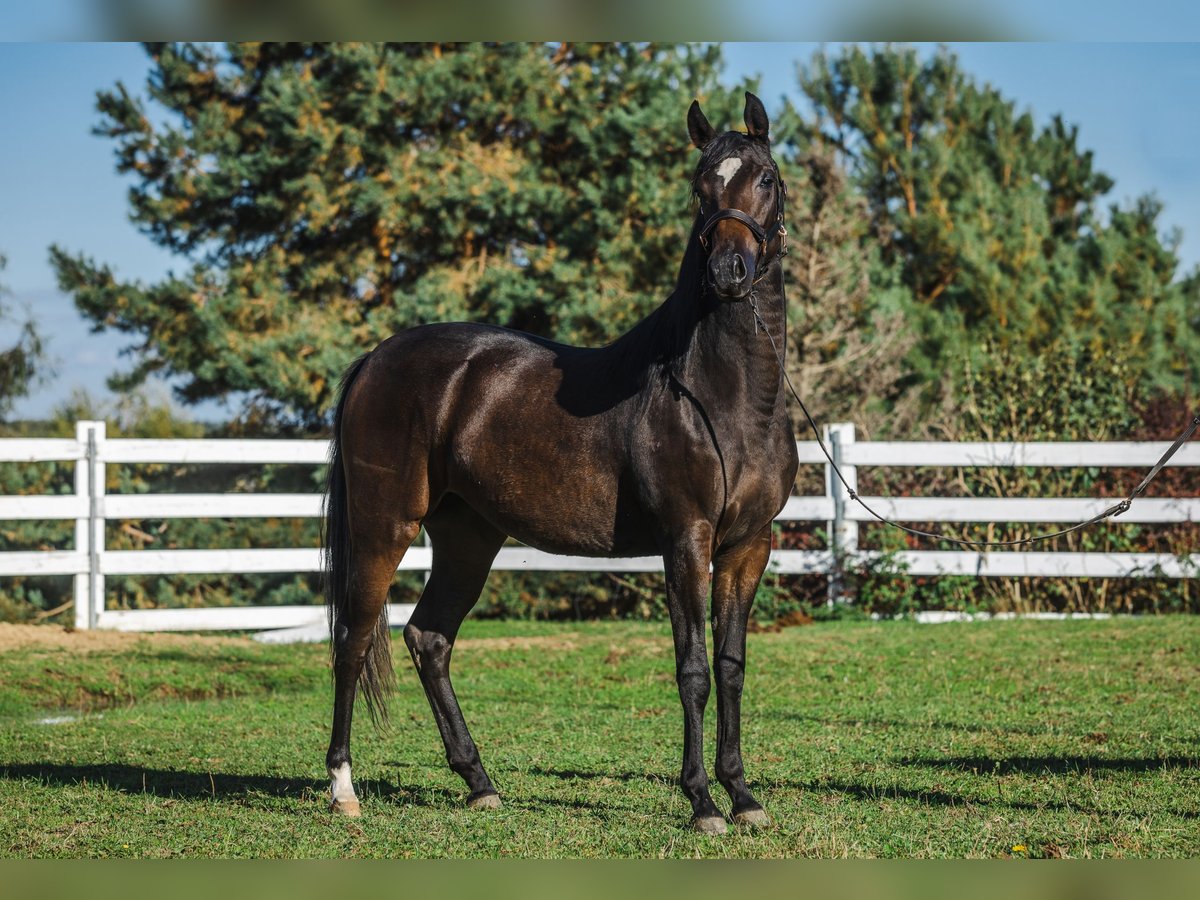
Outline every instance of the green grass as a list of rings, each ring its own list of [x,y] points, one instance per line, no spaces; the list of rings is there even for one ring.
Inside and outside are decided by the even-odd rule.
[[[6,856],[262,857],[611,856],[921,856],[1196,856],[1200,848],[1200,618],[1165,617],[1139,620],[951,624],[838,622],[751,636],[745,706],[744,741],[749,780],[776,823],[768,829],[709,838],[688,831],[689,807],[676,785],[682,730],[666,624],[467,622],[464,638],[534,638],[524,642],[485,641],[460,647],[455,656],[456,686],[486,764],[506,803],[496,813],[466,810],[464,785],[445,767],[437,732],[415,675],[404,658],[391,733],[377,736],[362,718],[352,750],[364,817],[352,821],[327,814],[323,763],[330,712],[327,648],[217,644],[208,640],[157,648],[151,639],[125,652],[11,651],[0,656],[0,850]],[[706,758],[712,763],[715,703],[709,703]],[[58,725],[38,721],[73,711],[81,717]]]

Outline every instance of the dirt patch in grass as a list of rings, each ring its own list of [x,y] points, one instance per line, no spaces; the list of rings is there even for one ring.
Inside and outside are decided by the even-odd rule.
[[[455,641],[454,650],[468,649],[491,650],[495,651],[524,650],[568,651],[577,649],[579,634],[575,632],[566,632],[556,635],[526,636],[480,638],[463,638]]]
[[[59,626],[0,623],[0,653],[18,650],[68,650],[74,653],[119,652],[149,645],[154,648],[187,647],[203,646],[207,647],[228,646],[255,646],[254,642],[247,638],[164,634],[129,633],[105,630],[75,630]]]

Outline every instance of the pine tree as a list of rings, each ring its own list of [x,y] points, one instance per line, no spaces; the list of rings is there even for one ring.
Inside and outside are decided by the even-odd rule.
[[[132,335],[134,367],[113,380],[115,388],[133,387],[154,372],[181,377],[180,398],[186,402],[241,395],[248,416],[312,428],[324,424],[339,374],[353,358],[400,328],[431,321],[485,320],[572,342],[599,343],[620,333],[664,298],[673,283],[690,220],[688,178],[695,158],[682,120],[687,100],[699,96],[713,115],[731,120],[740,94],[718,87],[719,49],[668,45],[437,45],[150,45],[149,107],[120,85],[99,95],[100,133],[114,140],[119,169],[136,177],[130,196],[133,219],[152,240],[178,254],[184,269],[152,285],[127,282],[105,265],[52,248],[59,281],[94,324]]]
[[[0,302],[0,321],[10,321],[16,324],[16,339],[12,344],[0,349],[0,418],[9,415],[16,400],[27,395],[31,387],[43,373],[45,358],[40,333],[32,320],[18,321],[12,310]],[[0,254],[0,272],[6,267],[6,258]],[[7,290],[0,284],[0,301],[4,300]]]
[[[945,50],[922,62],[915,49],[850,47],[833,58],[819,53],[801,75],[801,86],[816,110],[813,133],[836,147],[864,201],[874,231],[862,239],[879,244],[878,281],[889,284],[897,273],[905,290],[904,313],[910,332],[920,339],[908,359],[914,378],[931,395],[955,391],[955,372],[990,345],[1016,361],[1054,352],[1129,355],[1129,378],[1144,389],[1176,389],[1199,371],[1200,339],[1188,328],[1188,292],[1174,280],[1177,261],[1170,237],[1161,235],[1160,204],[1144,197],[1127,208],[1101,205],[1114,182],[1094,167],[1092,153],[1077,147],[1077,130],[1056,116],[1044,129],[991,86],[976,83]]]
[[[830,148],[817,140],[789,166],[789,254],[786,259],[788,299],[793,324],[790,344],[797,351],[788,361],[793,382],[818,422],[850,421],[858,425],[864,437],[889,431],[902,433],[911,426],[916,410],[914,393],[906,384],[910,371],[904,360],[916,341],[904,324],[901,309],[906,295],[902,285],[888,281],[871,228],[865,200],[853,188]],[[809,427],[798,408],[793,410],[793,424],[800,439],[809,439]]]

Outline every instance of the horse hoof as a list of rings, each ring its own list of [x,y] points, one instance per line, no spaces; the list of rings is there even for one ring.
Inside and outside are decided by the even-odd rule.
[[[697,833],[718,835],[726,833],[727,827],[725,819],[720,816],[700,816],[693,819],[692,823],[692,827]]]
[[[501,808],[502,804],[500,796],[494,792],[489,792],[476,795],[468,798],[467,803],[468,808],[475,809],[497,809]]]
[[[752,827],[757,828],[769,826],[771,822],[770,818],[760,806],[759,808],[752,808],[738,812],[733,815],[733,819],[734,823],[740,826]]]
[[[355,800],[333,800],[330,807],[330,812],[350,817],[357,817],[361,816],[361,810],[359,801]]]

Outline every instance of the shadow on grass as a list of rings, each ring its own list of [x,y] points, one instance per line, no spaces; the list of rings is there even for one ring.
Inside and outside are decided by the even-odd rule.
[[[910,801],[932,806],[969,807],[984,809],[1001,807],[1016,810],[1039,812],[1050,810],[1072,813],[1080,813],[1102,817],[1125,815],[1142,819],[1158,815],[1165,815],[1188,820],[1200,820],[1200,811],[1182,810],[1159,806],[1143,809],[1098,808],[1081,804],[1058,801],[1029,802],[1002,796],[984,798],[952,793],[941,789],[918,789],[895,786],[881,786],[849,783],[833,780],[805,781],[789,781],[771,780],[769,784],[798,790],[816,792],[833,792],[872,802],[889,799]]]
[[[12,781],[34,781],[54,786],[93,786],[128,794],[187,800],[220,800],[253,804],[255,799],[262,796],[325,803],[327,799],[327,782],[304,778],[165,770],[126,765],[68,765],[45,763],[0,765],[0,779]],[[355,780],[359,797],[364,803],[381,802],[398,807],[413,806],[425,808],[457,809],[465,807],[466,790],[457,792],[441,787],[409,784],[378,779]],[[564,799],[540,796],[511,798],[519,805],[533,808],[549,806],[601,812],[617,812],[621,807],[578,799]]]
[[[308,801],[326,798],[327,782],[304,778],[166,770],[127,765],[68,765],[45,763],[0,765],[0,779],[15,781],[32,780],[55,786],[98,786],[132,795],[147,795],[173,799],[250,801],[259,795]],[[454,796],[451,792],[434,788],[410,787],[372,779],[357,783],[361,798],[392,800],[400,805],[433,806],[453,802]]]
[[[888,799],[913,802],[931,806],[988,808],[997,807],[1038,812],[1049,810],[1081,813],[1099,816],[1128,815],[1143,818],[1158,813],[1189,820],[1200,820],[1200,812],[1162,807],[1141,810],[1125,809],[1100,809],[1078,804],[1056,801],[1029,802],[1001,796],[981,798],[939,789],[925,789],[875,785],[828,779],[798,780],[767,778],[750,785],[756,791],[766,788],[781,788],[810,793],[837,793],[866,802],[876,802]],[[1085,772],[1087,764],[1097,762],[1090,758],[1062,757],[1010,758],[1009,763],[1030,765],[1026,770],[1014,768],[1008,770],[1069,775]],[[581,770],[531,768],[530,773],[569,780],[580,779],[607,779],[626,782],[648,780],[677,784],[676,780],[646,773],[585,771]],[[1098,761],[1111,764],[1106,769],[1138,772],[1154,771],[1164,766],[1175,768],[1190,768],[1197,765],[1197,760],[1179,756],[1160,759],[1116,759]],[[970,766],[971,757],[945,760],[899,760],[895,764],[943,766],[989,775],[996,771],[1003,773],[1004,769],[993,770],[994,760],[986,760],[986,765]]]
[[[598,803],[579,798],[562,798],[505,789],[505,770],[492,767],[491,772],[497,779],[497,788],[505,804],[520,808],[534,809],[546,807],[555,807],[571,810],[588,810],[600,813],[616,813],[637,809],[636,805],[611,802]],[[525,775],[555,777],[565,780],[584,779],[599,779],[610,777],[600,773],[545,769],[536,766],[512,774],[518,777]],[[416,788],[399,783],[399,795],[395,802],[401,805],[405,802],[404,795],[408,792],[415,794],[422,792],[436,791],[447,798],[445,806],[463,806],[466,793],[456,794],[444,789]],[[675,784],[674,780],[667,781],[652,775],[639,776],[627,775],[623,779],[630,781],[643,777],[647,780]],[[414,763],[392,760],[385,764],[401,769],[422,767]],[[615,779],[623,776],[610,776]]]
[[[984,724],[915,718],[906,720],[882,717],[862,716],[823,716],[818,714],[775,710],[756,711],[755,715],[767,719],[808,722],[815,724],[840,728],[862,726],[911,730],[925,730],[932,729],[980,734],[997,733],[1031,736],[1043,736],[1054,733],[1052,729],[1045,727],[1025,727],[1014,725]]]
[[[677,786],[679,782],[676,776],[665,776],[650,772],[633,773],[629,772],[601,772],[573,769],[563,769],[534,766],[527,771],[533,775],[557,778],[563,780],[608,780],[625,782],[646,781],[658,784]]]
[[[911,757],[895,760],[900,765],[944,769],[987,775],[1029,774],[1078,775],[1097,771],[1143,773],[1169,770],[1200,769],[1200,758],[1177,756],[1152,757],[1054,756],[1023,756],[1001,757],[979,756],[959,756],[955,757]]]
[[[128,794],[190,800],[220,800],[251,803],[262,796],[317,802],[325,799],[326,783],[305,778],[166,770],[124,765],[72,765],[32,763],[0,766],[0,778],[11,781],[34,781],[56,786],[98,786]],[[866,802],[894,800],[949,807],[1005,808],[1037,812],[1054,810],[1101,816],[1128,815],[1142,818],[1159,814],[1189,820],[1200,820],[1200,812],[1156,806],[1152,809],[1103,809],[1061,801],[1030,802],[1003,796],[981,797],[947,791],[824,779],[807,780],[767,778],[752,787],[792,790],[809,793],[835,793]],[[1146,773],[1166,769],[1194,769],[1200,767],[1200,760],[1188,757],[1136,758],[1058,757],[955,757],[901,759],[894,764],[990,775],[1016,773],[1069,776],[1095,771]],[[391,805],[451,809],[461,807],[463,795],[445,788],[370,780],[358,784],[360,797],[366,802],[383,801]],[[605,780],[676,785],[676,779],[649,772],[598,771],[533,767],[527,774],[565,780]],[[539,796],[510,796],[518,805],[531,809],[549,806],[614,813],[626,804]]]

